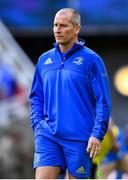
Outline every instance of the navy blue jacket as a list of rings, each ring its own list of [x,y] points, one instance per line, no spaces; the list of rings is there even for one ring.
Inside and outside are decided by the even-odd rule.
[[[80,42],[75,44],[71,49],[62,56],[59,50],[58,44],[55,44],[55,47],[49,51],[41,55],[36,66],[35,72],[30,95],[31,117],[32,127],[35,134],[41,133],[47,136],[52,135],[61,138],[71,140],[81,140],[87,141],[91,135],[97,138],[101,141],[103,138],[107,130],[110,113],[111,105],[109,83],[108,76],[103,62],[101,58],[95,52],[88,48],[84,46],[84,42]]]

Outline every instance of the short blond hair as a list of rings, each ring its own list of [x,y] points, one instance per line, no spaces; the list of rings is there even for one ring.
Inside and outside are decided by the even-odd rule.
[[[64,8],[60,10],[56,13],[58,13],[65,14],[70,13],[72,14],[71,22],[75,25],[79,24],[80,26],[81,22],[81,17],[79,13],[74,9],[70,8]]]

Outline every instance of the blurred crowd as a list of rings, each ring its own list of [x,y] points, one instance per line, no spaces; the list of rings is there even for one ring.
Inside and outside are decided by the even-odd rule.
[[[17,75],[13,72],[13,67],[8,65],[8,64],[0,62],[0,102],[1,110],[5,105],[3,113],[6,113],[9,120],[8,122],[3,125],[2,123],[0,125],[0,160],[1,164],[0,169],[0,179],[11,179],[20,178],[24,179],[25,178],[29,178],[29,179],[33,178],[33,171],[32,167],[33,155],[33,139],[31,130],[29,122],[29,110],[28,101],[24,87],[21,86],[17,80]],[[23,108],[26,109],[26,114],[25,116],[23,112],[22,114]],[[18,116],[18,111],[21,111],[22,116]],[[13,106],[12,109],[7,108],[7,104],[9,107]],[[3,120],[3,116],[1,115],[1,123]],[[15,104],[16,106],[13,105]]]
[[[21,93],[20,91],[21,91],[20,87],[16,80],[16,76],[15,78],[16,75],[14,75],[13,70],[10,66],[6,64],[0,63],[0,101],[1,101],[10,97],[15,96]]]
[[[0,169],[0,179],[24,179],[26,178],[31,179],[33,178],[32,161],[33,150],[32,141],[32,137],[30,137],[31,132],[30,131],[28,127],[28,125],[24,120],[24,122],[16,120],[12,120],[14,121],[10,123],[10,126],[0,130],[1,133],[0,138],[0,160],[1,164]]]

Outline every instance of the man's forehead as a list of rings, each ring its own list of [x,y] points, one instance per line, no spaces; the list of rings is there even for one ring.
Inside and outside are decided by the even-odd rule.
[[[54,23],[71,23],[71,17],[63,15],[59,16],[56,16],[54,20]]]
[[[55,18],[60,17],[67,18],[71,18],[72,14],[70,11],[60,11],[56,13]]]

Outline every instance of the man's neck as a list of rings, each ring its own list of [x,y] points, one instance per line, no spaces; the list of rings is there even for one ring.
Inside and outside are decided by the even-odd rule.
[[[73,47],[74,43],[77,43],[78,41],[78,39],[76,39],[76,40],[67,45],[65,45],[59,44],[60,51],[62,52],[66,52]]]

